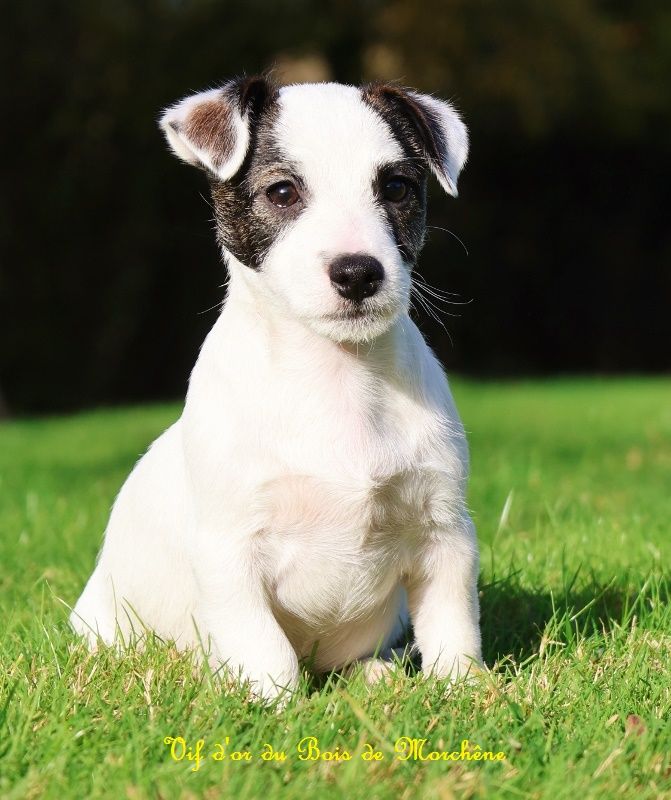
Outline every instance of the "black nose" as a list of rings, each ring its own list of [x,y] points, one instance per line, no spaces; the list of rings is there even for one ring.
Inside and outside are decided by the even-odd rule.
[[[364,298],[370,297],[376,293],[384,278],[384,270],[382,265],[378,260],[371,256],[356,254],[348,254],[336,258],[329,266],[329,275],[331,282],[341,296],[357,303],[362,302]]]

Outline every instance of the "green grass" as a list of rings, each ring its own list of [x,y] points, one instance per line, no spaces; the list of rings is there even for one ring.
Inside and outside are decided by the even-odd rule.
[[[193,670],[189,658],[153,642],[144,653],[87,655],[67,629],[65,603],[73,603],[90,573],[112,499],[136,457],[180,411],[176,406],[93,412],[69,418],[19,421],[0,427],[0,797],[224,798],[446,798],[459,797],[638,798],[671,797],[671,615],[666,574],[671,554],[671,382],[658,379],[506,384],[454,382],[455,394],[470,436],[472,455],[470,502],[478,526],[482,553],[482,625],[488,673],[474,684],[449,687],[398,671],[393,680],[368,689],[360,677],[315,681],[306,676],[302,691],[280,712],[248,704],[241,693],[222,693],[212,679]],[[285,762],[204,761],[195,772],[193,762],[170,760],[165,736],[205,739],[207,752],[228,735],[232,747],[259,755],[266,741],[288,755]],[[501,762],[398,761],[393,746],[400,736],[427,738],[434,749],[458,749],[463,738],[507,757]],[[295,744],[312,734],[324,749],[344,748],[356,754],[350,762],[301,762]],[[357,756],[368,741],[385,759],[368,763]]]

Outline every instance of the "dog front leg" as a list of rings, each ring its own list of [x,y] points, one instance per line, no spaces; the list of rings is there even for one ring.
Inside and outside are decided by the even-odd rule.
[[[423,551],[407,582],[409,610],[414,631],[416,645],[420,652],[424,671],[440,677],[457,678],[477,669],[481,661],[481,646],[479,626],[479,604],[477,586],[479,562],[474,526],[465,511],[459,525],[449,530],[436,532]]]
[[[240,556],[232,560],[230,552],[225,564],[219,559],[205,559],[194,567],[199,591],[195,621],[201,643],[208,653],[208,659],[213,670],[227,669],[232,677],[250,681],[251,692],[265,699],[272,699],[295,688],[299,678],[299,669],[297,656],[286,635],[278,623],[269,605],[261,578],[248,557]]]

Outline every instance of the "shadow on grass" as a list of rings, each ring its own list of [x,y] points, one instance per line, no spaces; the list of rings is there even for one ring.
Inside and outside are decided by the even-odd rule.
[[[606,582],[591,576],[576,587],[578,572],[564,586],[553,592],[548,587],[532,588],[521,585],[517,573],[481,586],[481,624],[484,660],[488,666],[509,656],[520,662],[537,653],[544,635],[560,636],[569,643],[578,635],[607,632],[615,626],[628,625],[634,615],[650,614],[651,603],[664,606],[671,598],[670,588],[666,580],[659,576],[629,578],[626,573]]]

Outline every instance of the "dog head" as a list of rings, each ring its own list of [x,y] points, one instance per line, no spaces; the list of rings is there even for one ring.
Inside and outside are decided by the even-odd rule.
[[[412,268],[421,249],[425,233],[427,176],[432,171],[445,191],[456,196],[457,179],[468,153],[467,131],[457,112],[446,102],[392,85],[374,84],[360,88],[332,83],[291,85],[278,89],[264,78],[246,78],[227,83],[223,87],[190,96],[164,111],[160,124],[172,149],[180,158],[207,171],[211,183],[218,237],[231,270],[236,270],[264,301],[291,315],[319,333],[337,341],[365,341],[380,335],[408,308]]]

